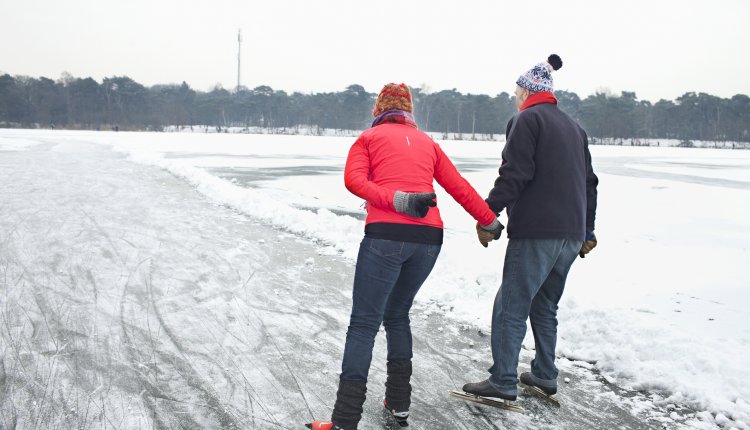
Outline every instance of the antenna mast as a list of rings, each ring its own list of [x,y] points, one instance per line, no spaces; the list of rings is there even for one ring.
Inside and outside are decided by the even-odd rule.
[[[239,92],[241,83],[240,77],[241,57],[241,44],[242,42],[241,29],[238,30],[238,35],[237,39],[238,43],[237,68],[237,86],[236,91]]]

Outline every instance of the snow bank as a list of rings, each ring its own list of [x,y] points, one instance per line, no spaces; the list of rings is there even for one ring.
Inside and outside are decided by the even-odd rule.
[[[275,226],[316,240],[348,258],[355,258],[358,244],[362,229],[362,223],[351,217],[338,216],[326,209],[320,208],[315,211],[296,209],[257,190],[245,188],[211,175],[202,169],[191,166],[183,162],[168,160],[153,154],[141,154],[131,153],[132,161],[149,164],[163,168],[195,185],[198,191],[219,203],[227,205],[237,210]]]
[[[602,311],[582,308],[573,301],[563,301],[560,311],[560,325],[558,353],[570,359],[592,362],[611,381],[630,388],[664,393],[664,398],[658,403],[665,405],[677,403],[729,417],[737,428],[748,428],[739,423],[750,423],[750,406],[744,399],[748,398],[747,384],[750,379],[750,368],[744,356],[749,352],[747,346],[734,341],[696,338],[669,327],[656,327],[633,318],[626,312],[614,310]]]

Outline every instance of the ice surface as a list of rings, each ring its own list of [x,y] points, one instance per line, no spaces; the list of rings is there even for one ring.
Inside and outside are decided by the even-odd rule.
[[[654,165],[630,163],[626,166],[629,168],[662,173],[669,173],[677,175],[686,175],[704,178],[712,178],[729,180],[750,183],[750,170],[745,166],[726,162],[731,160],[723,159],[717,160],[708,160],[704,161],[699,164],[687,161],[658,160],[661,161],[660,165]]]
[[[70,378],[70,384],[60,383],[57,391],[77,387],[71,392],[38,391],[15,399],[16,409],[29,402],[53,399],[57,414],[73,394],[84,395],[91,414],[107,412],[129,424],[176,416],[193,401],[202,412],[188,416],[198,424],[218,422],[243,424],[306,414],[302,396],[315,384],[330,385],[335,380],[346,317],[352,264],[363,229],[361,201],[344,190],[341,172],[352,138],[281,136],[66,132],[1,130],[0,155],[4,170],[2,240],[6,303],[19,304],[17,311],[6,311],[3,378],[33,374],[49,380]],[[594,147],[592,151],[601,182],[597,229],[600,245],[588,258],[575,263],[561,308],[559,352],[573,361],[560,366],[582,391],[588,378],[603,403],[633,411],[636,417],[670,417],[674,425],[748,428],[750,365],[750,252],[750,193],[746,178],[750,165],[750,152],[699,149]],[[438,199],[446,226],[446,240],[437,267],[419,295],[416,325],[432,327],[425,343],[449,342],[440,347],[466,356],[480,378],[488,361],[487,339],[447,329],[461,323],[488,334],[491,305],[498,286],[504,252],[502,242],[484,250],[473,237],[474,221],[439,188]],[[441,144],[481,195],[486,194],[494,179],[502,142],[446,142]],[[102,358],[106,357],[108,366],[131,375],[139,393],[115,390],[125,401],[103,395]],[[302,347],[315,367],[284,373],[282,358],[299,353]],[[625,397],[600,387],[605,379],[624,389],[661,393],[658,397]],[[159,392],[172,392],[192,380],[196,388],[178,403],[159,399]],[[330,386],[308,401],[319,415],[332,404]],[[279,383],[291,400],[273,396],[262,401],[249,389],[272,389]],[[697,415],[681,409],[676,420],[662,410],[671,403],[707,411]],[[454,388],[468,372],[443,370],[449,382],[441,388]],[[329,310],[306,312],[302,304],[314,303],[322,291]],[[112,157],[107,145],[144,165],[140,166]],[[181,180],[191,184],[210,200],[201,202]],[[324,322],[329,328],[314,336],[307,330]],[[533,425],[524,418],[512,418],[504,424]],[[297,392],[293,375],[308,375]],[[423,345],[423,359],[429,361],[434,348]],[[69,355],[89,354],[70,367]],[[458,322],[431,324],[436,316]],[[94,380],[84,382],[80,373],[92,372]],[[147,166],[166,168],[173,177]],[[456,338],[467,351],[455,351]],[[51,359],[68,366],[60,371]],[[88,317],[72,317],[83,309]]]

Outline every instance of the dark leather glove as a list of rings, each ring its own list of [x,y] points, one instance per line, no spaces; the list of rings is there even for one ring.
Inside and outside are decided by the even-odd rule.
[[[393,202],[396,211],[405,215],[418,218],[424,218],[427,214],[430,207],[435,207],[436,205],[435,199],[437,194],[433,193],[409,193],[396,190]]]
[[[488,244],[490,241],[499,239],[504,227],[497,218],[490,225],[482,226],[478,221],[476,225],[477,234],[479,241],[485,248],[488,247]]]
[[[597,246],[597,241],[596,237],[593,232],[587,232],[586,239],[583,243],[579,252],[579,256],[582,258]]]

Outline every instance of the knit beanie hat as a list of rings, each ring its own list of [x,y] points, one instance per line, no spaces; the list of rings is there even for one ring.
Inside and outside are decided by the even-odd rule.
[[[546,62],[539,63],[524,74],[520,76],[516,83],[521,87],[533,92],[554,92],[553,79],[551,73],[562,67],[562,60],[558,55],[553,54],[548,57]]]
[[[389,83],[384,86],[378,95],[373,110],[373,116],[377,116],[389,110],[401,110],[411,113],[413,109],[412,104],[412,97],[409,87],[402,83],[401,84]]]

